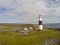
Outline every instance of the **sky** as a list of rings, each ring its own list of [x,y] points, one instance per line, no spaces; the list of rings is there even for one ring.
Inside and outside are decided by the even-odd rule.
[[[38,16],[41,15],[42,15],[43,19],[43,23],[45,24],[46,23],[60,23],[60,0],[0,0],[0,23],[23,23],[34,24],[38,24],[38,19],[39,21]]]

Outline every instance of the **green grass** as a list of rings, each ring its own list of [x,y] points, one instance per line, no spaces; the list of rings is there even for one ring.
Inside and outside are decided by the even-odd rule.
[[[30,35],[26,36],[22,35],[24,34],[17,33],[13,32],[15,33],[8,31],[4,31],[2,32],[1,30],[0,35],[0,43],[3,45],[44,45],[44,40],[51,39],[58,39],[60,42],[60,31],[48,29],[44,29],[43,31],[39,31],[35,30],[31,32],[27,33]]]

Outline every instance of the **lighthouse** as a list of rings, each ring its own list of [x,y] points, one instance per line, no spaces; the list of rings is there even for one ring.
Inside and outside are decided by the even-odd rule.
[[[39,14],[39,30],[43,30],[42,18],[41,14],[40,16]]]

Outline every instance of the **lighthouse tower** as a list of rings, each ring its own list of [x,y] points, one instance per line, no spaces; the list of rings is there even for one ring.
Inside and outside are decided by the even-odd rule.
[[[39,16],[39,30],[43,30],[42,20],[42,16],[40,14]]]

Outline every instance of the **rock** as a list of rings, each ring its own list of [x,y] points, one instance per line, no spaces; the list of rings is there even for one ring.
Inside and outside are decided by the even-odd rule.
[[[29,27],[29,31],[33,31],[33,28],[31,27]]]
[[[24,28],[24,31],[29,32],[29,29],[28,28]]]
[[[47,40],[45,40],[45,45],[48,45],[59,44],[59,41],[56,39],[50,39],[52,40],[49,39]]]
[[[20,33],[24,33],[24,30],[20,30]]]

